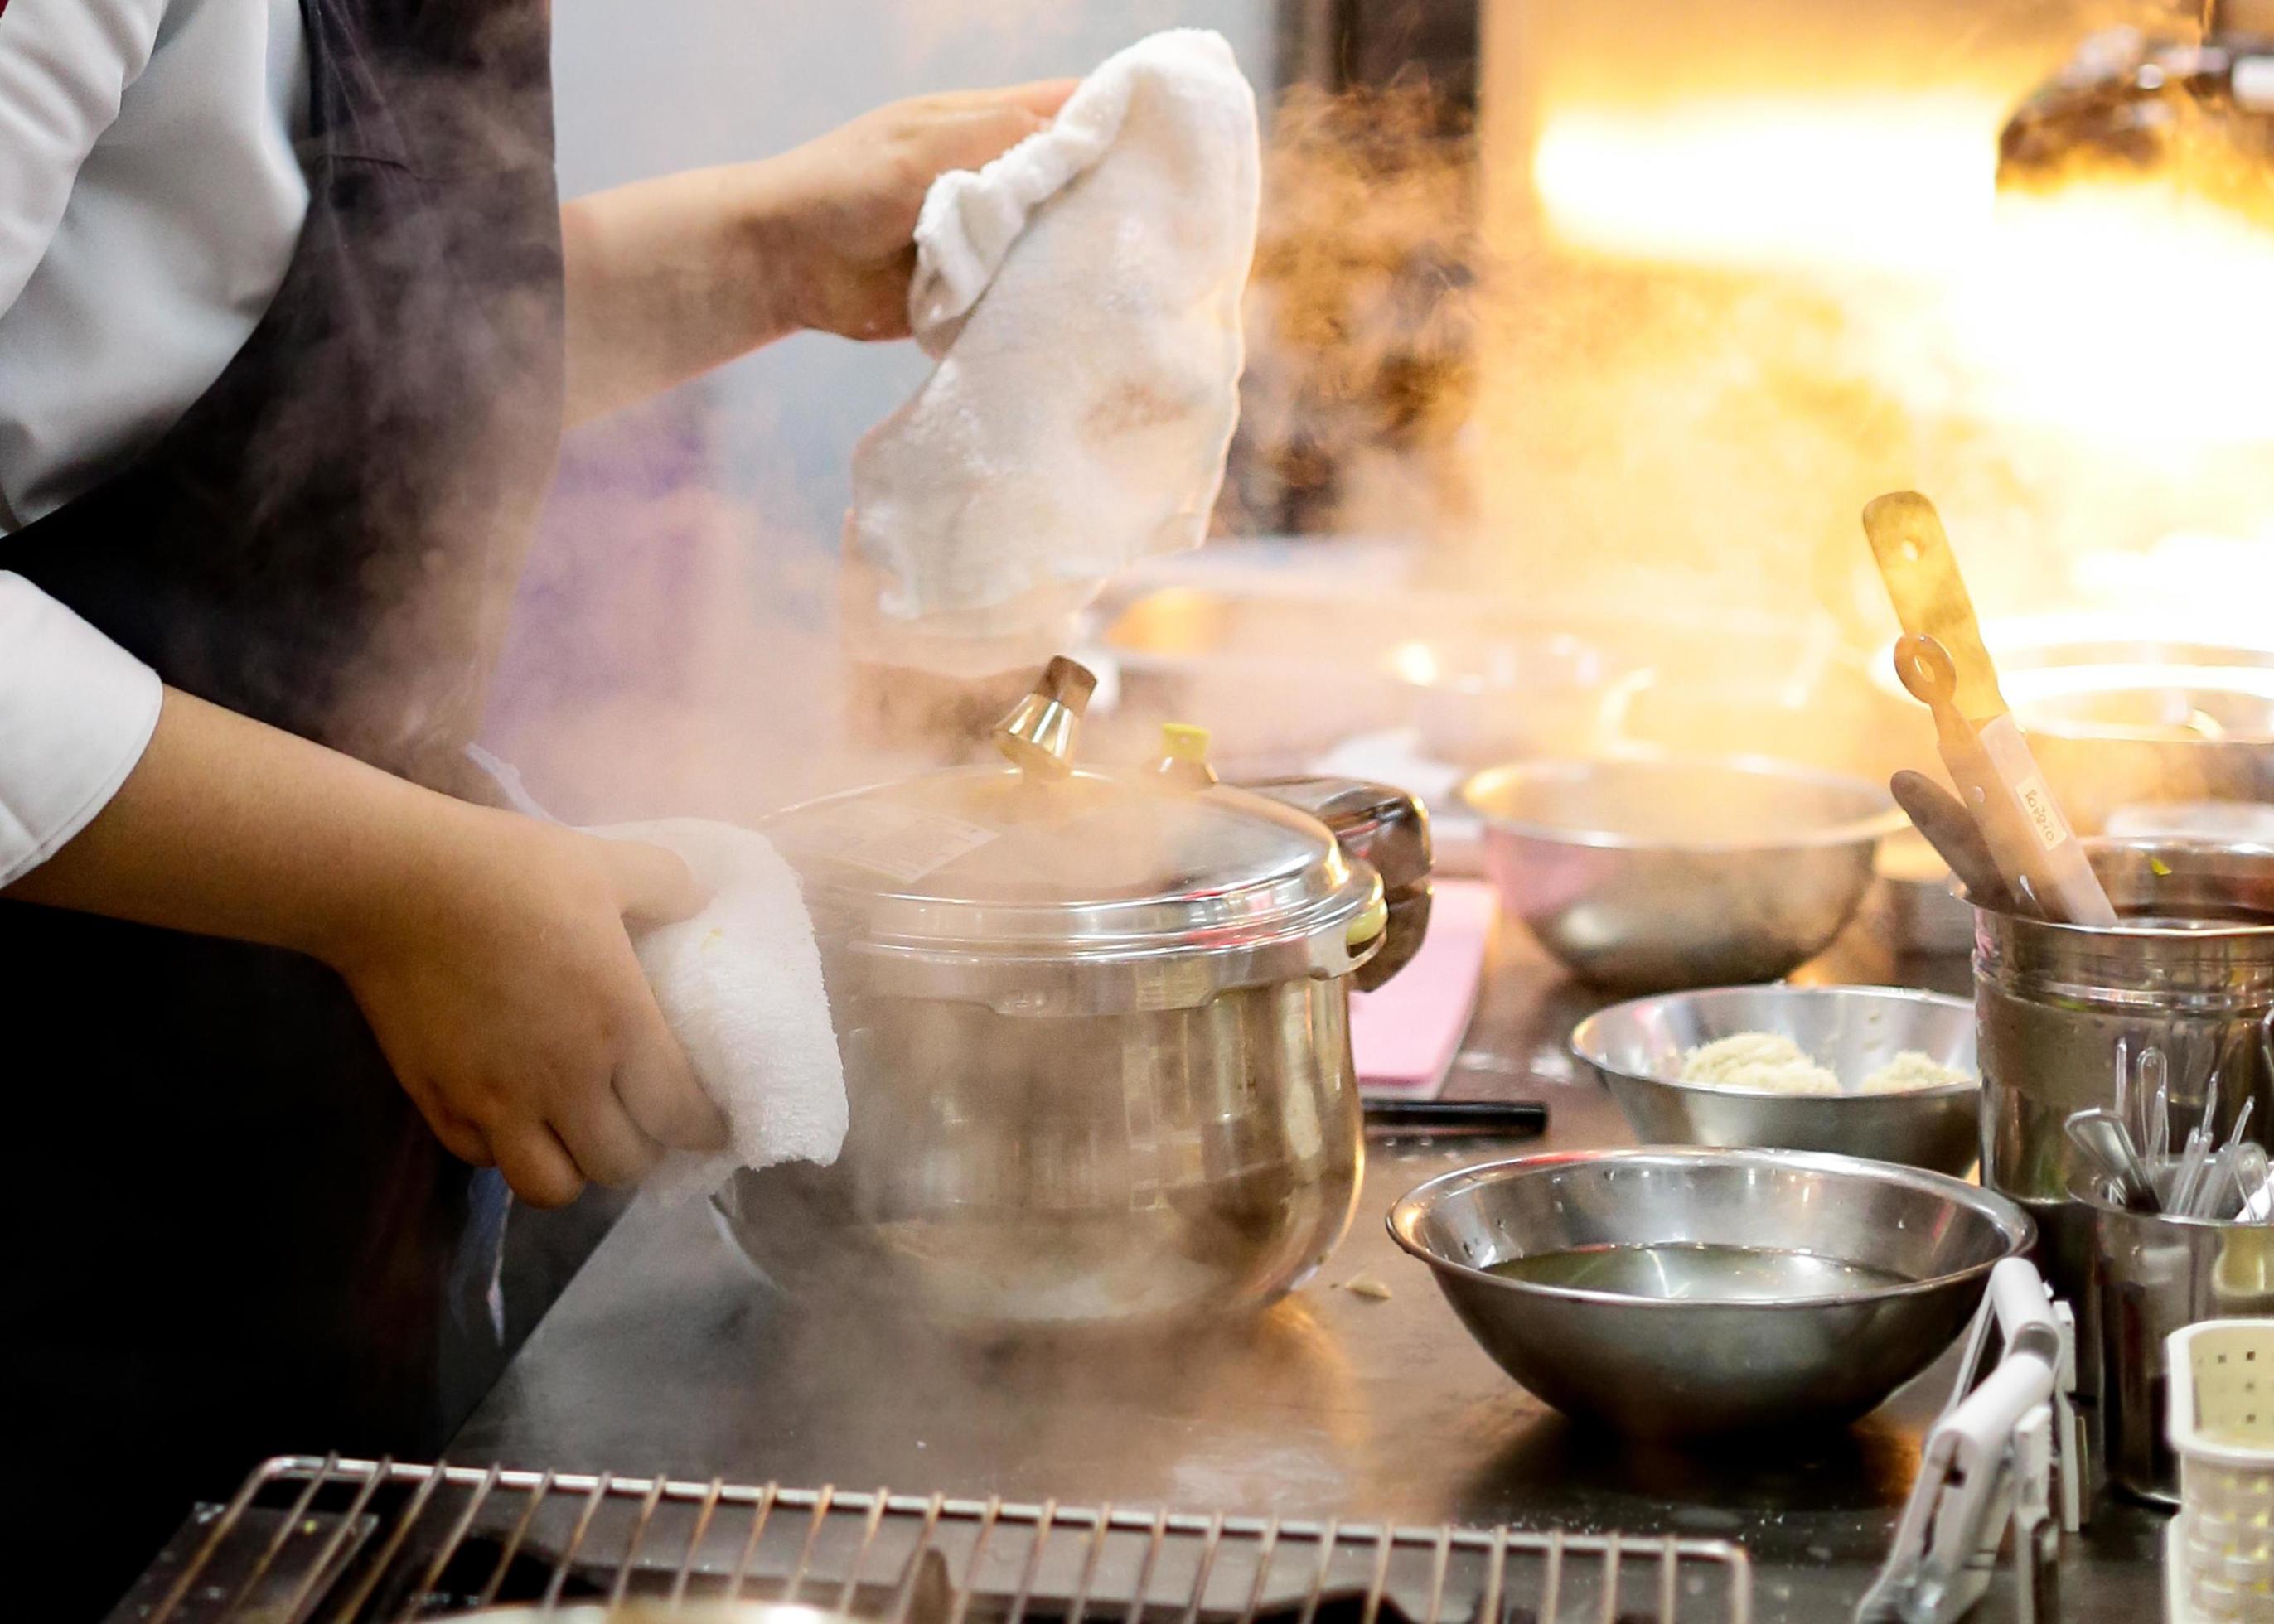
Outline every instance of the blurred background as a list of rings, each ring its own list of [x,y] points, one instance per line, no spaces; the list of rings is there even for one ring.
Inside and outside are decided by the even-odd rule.
[[[1683,748],[1771,755],[1876,775],[1920,756],[1926,737],[1884,671],[1893,623],[1856,525],[1862,503],[1885,489],[1922,488],[1942,507],[2023,718],[2058,774],[2067,739],[2099,776],[2061,786],[2088,829],[2152,802],[2274,800],[2274,6],[2031,0],[1764,0],[1678,7],[1646,0],[859,0],[822,8],[661,0],[638,11],[565,6],[555,19],[563,190],[779,150],[885,100],[925,90],[1079,71],[1156,26],[1203,25],[1228,36],[1267,109],[1264,215],[1247,314],[1250,364],[1214,545],[1123,584],[1084,651],[1109,678],[1096,748],[1134,750],[1158,718],[1204,723],[1232,761],[1299,765],[1351,750],[1457,767],[1511,756]],[[802,336],[571,442],[501,681],[491,741],[564,816],[757,813],[840,778],[867,700],[834,651],[835,552],[852,444],[923,376],[916,351]]]

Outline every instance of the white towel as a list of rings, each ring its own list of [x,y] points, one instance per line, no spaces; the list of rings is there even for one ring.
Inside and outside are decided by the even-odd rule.
[[[848,640],[885,663],[966,675],[1012,668],[1068,645],[1077,614],[1113,575],[1146,556],[1197,546],[1205,534],[1237,417],[1242,346],[1239,311],[1256,234],[1259,156],[1254,99],[1225,40],[1211,31],[1176,30],[1153,35],[1110,58],[1080,86],[1052,124],[976,172],[952,172],[934,182],[921,212],[909,312],[917,340],[939,364],[914,397],[864,438],[854,454],[847,544]]]
[[[677,853],[712,900],[691,919],[655,929],[638,939],[636,951],[662,1013],[687,1054],[697,1080],[730,1124],[730,1150],[715,1155],[671,1151],[647,1184],[669,1201],[709,1194],[736,1167],[760,1169],[791,1161],[833,1163],[847,1131],[847,1102],[841,1060],[830,1017],[813,929],[794,872],[762,834],[728,824],[688,818],[593,830],[598,835],[649,842]]]

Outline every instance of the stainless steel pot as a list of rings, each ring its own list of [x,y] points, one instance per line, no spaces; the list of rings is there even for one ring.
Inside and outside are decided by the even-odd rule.
[[[847,1073],[851,1130],[839,1162],[737,1174],[717,1199],[734,1234],[759,1266],[789,1291],[936,1322],[987,1329],[1176,1321],[1267,1304],[1321,1263],[1347,1229],[1359,1177],[1361,1120],[1348,1031],[1348,990],[1374,962],[1404,963],[1427,925],[1427,825],[1411,800],[1377,787],[1310,778],[1248,791],[1220,784],[1186,743],[1148,769],[1118,772],[1072,766],[1073,730],[1087,687],[1064,661],[1000,730],[1010,765],[953,770],[790,809],[767,830],[801,876],[817,929]],[[1374,860],[1355,858],[1315,810]]]

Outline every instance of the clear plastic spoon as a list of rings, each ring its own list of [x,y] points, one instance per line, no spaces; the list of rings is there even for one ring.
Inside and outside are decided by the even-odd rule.
[[[2269,1180],[2274,1174],[2265,1148],[2253,1142],[2246,1142],[2237,1147],[2233,1167],[2233,1180],[2243,1201],[2238,1215],[2238,1222],[2262,1222],[2274,1213],[2274,1199],[2270,1199]]]
[[[2159,1168],[2167,1160],[2170,1146],[2168,1063],[2160,1047],[2150,1043],[2143,1051],[2139,1061],[2139,1098],[2144,1118],[2138,1141],[2151,1170]]]
[[[2149,1170],[2140,1161],[2127,1126],[2114,1112],[2090,1109],[2072,1114],[2064,1124],[2067,1136],[2096,1167],[2114,1190],[2120,1204],[2130,1211],[2154,1214],[2163,1209]]]
[[[2227,1220],[2233,1193],[2239,1184],[2236,1169],[2243,1159],[2241,1153],[2247,1147],[2230,1143],[2210,1157],[2187,1215],[2201,1220]]]
[[[2195,1199],[2210,1153],[2208,1138],[2204,1128],[2199,1125],[2188,1132],[2165,1205],[2167,1210],[2181,1217],[2193,1217]]]

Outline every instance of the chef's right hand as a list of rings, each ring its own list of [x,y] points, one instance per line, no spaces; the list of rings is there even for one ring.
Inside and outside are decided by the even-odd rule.
[[[590,1181],[619,1185],[639,1181],[668,1147],[708,1152],[726,1144],[726,1124],[702,1091],[660,1014],[634,953],[630,931],[688,917],[705,901],[681,859],[656,846],[608,839],[486,808],[465,808],[465,825],[419,876],[331,952],[402,1083],[443,1143],[465,1161],[500,1168],[520,1199],[542,1207],[566,1204]]]
[[[704,900],[681,860],[659,847],[603,838],[452,799],[177,690],[168,689],[143,754],[109,802],[52,856],[4,888],[9,898],[306,952],[329,963],[345,977],[403,1086],[445,1144],[468,1161],[498,1165],[525,1200],[554,1206],[573,1199],[588,1178],[620,1184],[640,1178],[666,1146],[708,1151],[724,1145],[725,1131],[658,1011],[634,953],[629,931],[691,914]]]

